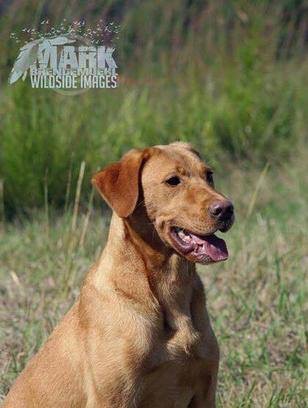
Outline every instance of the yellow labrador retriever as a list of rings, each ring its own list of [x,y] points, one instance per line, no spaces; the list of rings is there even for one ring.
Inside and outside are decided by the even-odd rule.
[[[119,162],[110,165],[93,177],[93,184],[113,210],[108,240],[100,259],[87,275],[78,300],[56,328],[40,351],[32,358],[11,389],[4,402],[4,408],[56,408],[81,407],[122,408],[126,407],[159,408],[214,407],[216,383],[219,360],[219,351],[206,308],[203,285],[195,269],[195,263],[208,264],[226,260],[228,256],[225,242],[213,234],[218,230],[225,232],[230,228],[234,219],[232,203],[214,189],[212,171],[189,144],[174,143],[169,145],[129,151]]]

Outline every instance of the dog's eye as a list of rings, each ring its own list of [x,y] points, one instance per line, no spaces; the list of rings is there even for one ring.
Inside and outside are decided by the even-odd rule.
[[[206,173],[206,179],[207,183],[211,185],[212,186],[214,185],[213,174],[214,173],[210,171]]]
[[[181,183],[181,181],[179,177],[178,176],[175,176],[171,177],[164,181],[168,184],[168,185],[175,186]]]

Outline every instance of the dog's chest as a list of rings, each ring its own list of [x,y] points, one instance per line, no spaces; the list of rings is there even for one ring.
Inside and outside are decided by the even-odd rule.
[[[158,360],[158,365],[168,362],[182,367],[184,362],[186,363],[200,360],[206,358],[204,339],[201,333],[194,328],[192,320],[186,316],[178,316],[176,322],[178,327],[172,327],[165,325],[159,344],[157,344],[157,353],[160,357]]]
[[[169,277],[164,280],[157,289],[157,293],[159,297],[162,324],[160,330],[159,337],[161,340],[160,351],[164,350],[162,354],[167,361],[172,361],[202,358],[202,335],[197,329],[194,324],[194,319],[192,307],[192,302],[193,290],[191,281],[185,282],[179,281],[178,277]]]
[[[149,362],[145,371],[142,375],[143,390],[147,390],[143,396],[140,406],[145,407],[149,406],[156,407],[166,406],[187,407],[193,396],[202,373],[207,364],[206,355],[202,342],[202,336],[187,322],[182,322],[182,326],[176,330],[165,329],[160,338],[156,343]],[[162,401],[166,404],[163,405]]]

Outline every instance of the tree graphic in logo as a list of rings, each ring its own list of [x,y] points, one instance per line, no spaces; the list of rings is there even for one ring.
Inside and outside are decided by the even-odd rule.
[[[63,36],[57,36],[59,37],[44,39],[46,38],[42,38],[29,42],[21,48],[18,56],[11,71],[9,79],[9,84],[14,84],[21,76],[23,81],[25,80],[28,70],[32,65],[36,63],[39,53],[50,52],[52,46],[64,45],[73,43],[77,40]]]

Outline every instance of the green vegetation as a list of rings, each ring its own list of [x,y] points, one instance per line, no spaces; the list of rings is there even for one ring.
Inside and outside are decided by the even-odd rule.
[[[305,407],[304,380],[304,301],[305,297],[304,272],[307,267],[307,172],[305,168],[308,154],[306,137],[308,94],[304,86],[308,73],[305,49],[304,0],[181,1],[173,0],[166,2],[113,0],[89,2],[71,0],[66,2],[13,0],[0,7],[0,77],[1,83],[0,114],[0,262],[1,324],[0,395],[4,395],[31,355],[37,350],[78,294],[78,286],[104,244],[108,228],[109,212],[105,207],[100,215],[89,180],[92,173],[131,148],[182,140],[191,141],[215,169],[218,188],[234,199],[238,222],[226,236],[232,258],[224,264],[200,269],[207,290],[208,305],[222,352],[218,401],[220,407]],[[39,27],[40,21],[48,17],[52,25],[84,17],[90,27],[100,19],[113,19],[121,23],[121,34],[115,45],[121,85],[115,90],[93,90],[71,97],[48,90],[32,89],[27,81],[8,86],[7,79],[20,47],[10,37],[11,32],[19,33],[23,27]],[[81,189],[76,188],[78,176],[82,182]]]
[[[206,6],[201,1],[185,5],[175,0],[157,5],[149,1],[127,9],[121,20],[122,31],[116,46],[121,85],[115,90],[92,90],[77,96],[68,97],[49,90],[32,89],[29,83],[20,80],[12,86],[3,86],[0,104],[0,178],[4,183],[4,203],[7,216],[31,212],[33,208],[43,206],[47,195],[48,202],[58,207],[64,206],[67,189],[76,183],[81,162],[86,161],[86,185],[89,193],[89,175],[99,167],[119,158],[127,149],[177,140],[189,140],[214,164],[220,163],[222,158],[233,161],[245,160],[261,169],[267,161],[280,163],[286,160],[293,149],[303,137],[304,121],[303,107],[307,104],[307,96],[303,84],[307,75],[307,66],[303,51],[299,27],[292,20],[300,19],[300,1],[293,3],[241,1],[223,5],[213,1]],[[14,60],[18,53],[18,46],[9,37],[9,33],[30,25],[36,27],[44,16],[43,11],[38,7],[34,21],[27,2],[17,1],[21,11],[9,22],[0,18],[3,42],[0,64],[3,68],[2,80],[6,82]],[[103,6],[89,6],[87,20],[89,27],[103,14],[121,15],[122,2]],[[50,21],[56,25],[67,15],[58,4],[53,8],[50,1]],[[286,34],[293,39],[292,47],[283,44]],[[292,21],[285,28],[286,9]],[[77,14],[83,7],[75,5],[74,9]],[[286,59],[286,52],[293,54]]]

